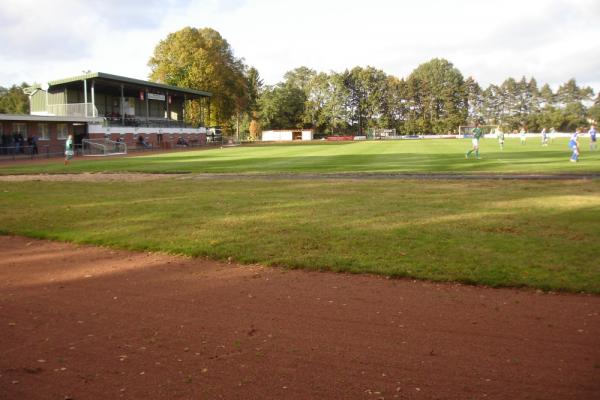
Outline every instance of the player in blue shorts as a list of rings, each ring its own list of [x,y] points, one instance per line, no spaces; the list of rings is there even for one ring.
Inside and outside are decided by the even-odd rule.
[[[578,162],[579,156],[579,149],[578,136],[581,130],[577,129],[576,128],[576,132],[571,136],[569,143],[569,147],[572,151],[572,155],[570,159],[571,162]]]
[[[590,150],[593,151],[597,150],[597,133],[595,125],[593,124],[588,132],[590,136]]]

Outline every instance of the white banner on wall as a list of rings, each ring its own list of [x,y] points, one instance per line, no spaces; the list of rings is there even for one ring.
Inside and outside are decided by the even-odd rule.
[[[164,94],[148,93],[148,99],[150,100],[154,100],[165,101],[165,96]]]

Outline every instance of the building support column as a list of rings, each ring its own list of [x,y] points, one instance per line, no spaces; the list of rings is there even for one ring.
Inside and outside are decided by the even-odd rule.
[[[87,88],[87,79],[85,79],[83,80],[84,92],[84,107],[85,111],[84,113],[85,117],[88,117],[88,108],[87,110],[88,105]]]
[[[167,90],[165,96],[166,108],[166,118],[168,125],[169,127],[170,125],[170,121],[169,104],[169,94]]]
[[[91,92],[92,110],[92,117],[97,117],[97,111],[95,105],[95,82],[96,81],[92,80],[91,85]]]
[[[146,110],[146,122],[148,126],[149,124],[149,103],[148,94],[148,90],[146,87],[145,92]]]
[[[203,105],[204,103],[203,98],[200,98],[199,101],[199,110],[200,114],[199,119],[201,126],[204,126],[204,112]]]
[[[124,85],[120,84],[121,93],[120,106],[121,120],[123,127],[125,123],[124,106]]]
[[[185,111],[186,104],[187,100],[187,97],[184,93],[184,97],[182,105],[182,121],[185,127],[186,120],[184,119],[186,118]]]
[[[211,125],[210,124],[211,110],[211,99],[212,98],[208,97],[208,113],[207,126]]]

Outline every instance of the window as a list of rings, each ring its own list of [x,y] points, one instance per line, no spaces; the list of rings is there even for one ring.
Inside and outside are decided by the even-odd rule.
[[[25,139],[27,136],[27,125],[24,123],[14,123],[13,126],[13,134],[19,134],[23,136]]]
[[[62,123],[57,125],[57,139],[67,139],[68,133],[68,125],[64,123]]]
[[[50,140],[49,129],[48,124],[44,123],[39,123],[38,126],[38,131],[39,139],[42,140]]]

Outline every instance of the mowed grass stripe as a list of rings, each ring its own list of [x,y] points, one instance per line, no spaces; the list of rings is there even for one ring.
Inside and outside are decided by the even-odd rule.
[[[501,286],[526,286],[550,290],[583,291],[600,294],[600,271],[598,239],[600,216],[600,181],[529,182],[519,181],[480,181],[476,182],[345,180],[228,180],[224,181],[166,180],[149,182],[72,183],[66,182],[0,182],[0,196],[5,213],[0,222],[0,232],[139,250],[163,251],[172,253],[296,268],[364,273]]]
[[[66,167],[57,159],[32,165],[21,162],[0,166],[0,174],[106,172],[186,173],[191,172],[224,173],[331,172],[405,172],[422,173],[435,172],[466,173],[600,173],[600,151],[588,151],[589,139],[583,138],[581,146],[582,152],[580,164],[569,163],[570,154],[566,139],[560,139],[543,148],[537,140],[530,140],[524,147],[515,139],[506,140],[505,150],[501,152],[496,139],[484,139],[481,143],[481,160],[465,159],[464,154],[471,146],[470,140],[416,140],[331,143],[257,145],[169,153],[157,155],[144,155],[120,158],[91,159],[81,156]]]

